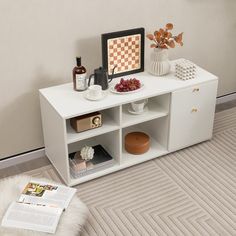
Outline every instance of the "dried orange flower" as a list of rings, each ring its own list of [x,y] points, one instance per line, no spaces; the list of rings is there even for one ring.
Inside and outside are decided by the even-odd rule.
[[[183,32],[177,35],[178,36],[173,36],[171,32],[169,31],[173,29],[173,25],[172,23],[168,23],[167,25],[166,23],[165,29],[161,28],[157,31],[154,32],[154,34],[148,34],[146,35],[149,40],[153,41],[151,45],[149,46],[152,48],[163,48],[161,49],[175,48],[177,42],[180,46],[183,46],[183,41],[182,43],[183,37]]]

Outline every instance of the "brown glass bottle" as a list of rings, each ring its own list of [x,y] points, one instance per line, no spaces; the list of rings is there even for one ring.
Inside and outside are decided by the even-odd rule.
[[[73,87],[75,91],[83,91],[87,89],[86,74],[86,69],[85,67],[81,65],[81,57],[76,57],[77,66],[75,66],[72,72],[73,74]]]

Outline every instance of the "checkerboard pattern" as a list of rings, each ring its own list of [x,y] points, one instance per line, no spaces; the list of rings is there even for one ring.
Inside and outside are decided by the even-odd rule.
[[[142,68],[141,67],[141,34],[135,34],[137,35],[133,35],[116,38],[109,39],[107,43],[108,61],[108,73],[111,74],[113,69],[116,64],[118,68],[116,68],[114,73],[120,73],[134,70]]]

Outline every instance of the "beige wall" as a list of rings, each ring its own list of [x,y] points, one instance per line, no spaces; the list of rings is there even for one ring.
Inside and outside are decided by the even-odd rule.
[[[129,0],[95,0],[91,1],[73,0],[0,0],[0,92],[1,96],[0,107],[0,158],[23,152],[43,146],[38,94],[38,89],[63,82],[71,81],[71,71],[77,55],[81,55],[83,63],[90,71],[101,64],[100,33],[109,32],[143,26],[149,32],[170,21],[176,25],[176,32],[185,31],[184,37],[185,47],[170,51],[171,58],[185,57],[214,73],[220,77],[219,95],[225,94],[236,91],[236,68],[235,64],[236,58],[236,48],[235,44],[236,32],[236,19],[235,15],[236,9],[236,0],[151,0],[147,1]],[[150,51],[147,46],[146,57],[148,57]]]

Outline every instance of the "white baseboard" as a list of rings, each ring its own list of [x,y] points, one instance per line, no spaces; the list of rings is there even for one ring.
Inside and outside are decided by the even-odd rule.
[[[228,95],[222,96],[217,98],[217,100],[216,104],[220,104],[234,100],[236,100],[236,93],[233,93]]]
[[[46,158],[45,153],[45,149],[43,148],[38,150],[33,151],[23,154],[19,155],[9,158],[1,160],[0,161],[0,169],[2,169],[19,164],[36,159],[41,158]]]

